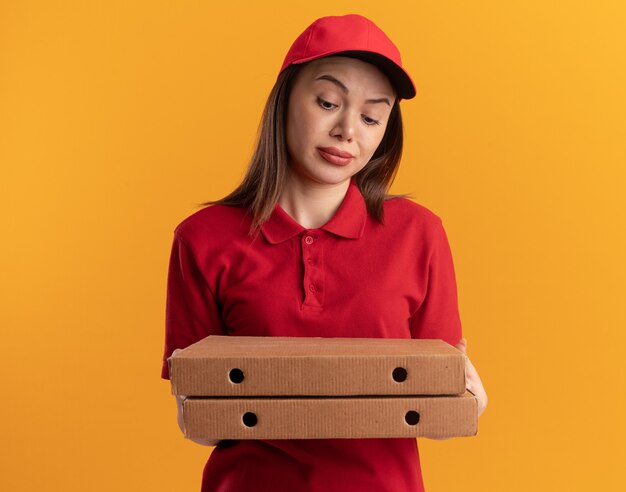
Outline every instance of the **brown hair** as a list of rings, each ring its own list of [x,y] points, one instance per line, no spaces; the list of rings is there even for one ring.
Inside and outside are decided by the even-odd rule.
[[[286,127],[287,105],[292,86],[299,71],[304,64],[291,65],[281,73],[272,89],[265,105],[258,129],[256,147],[243,180],[237,188],[226,196],[220,199],[199,204],[201,206],[220,204],[232,206],[243,206],[252,217],[249,236],[256,235],[262,223],[270,217],[283,189],[288,167],[288,154],[286,140]],[[373,218],[384,224],[383,201],[391,198],[404,197],[409,195],[391,195],[386,193],[395,178],[401,158],[403,142],[403,127],[398,97],[396,97],[382,141],[370,160],[355,176],[355,181],[364,198],[368,212]]]

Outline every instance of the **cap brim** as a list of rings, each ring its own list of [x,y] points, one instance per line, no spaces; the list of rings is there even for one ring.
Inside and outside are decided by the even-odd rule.
[[[416,96],[416,90],[412,80],[404,70],[394,62],[388,58],[382,55],[367,51],[351,50],[349,51],[339,51],[332,54],[332,55],[353,57],[375,65],[386,74],[395,88],[400,98],[405,99],[410,99]]]

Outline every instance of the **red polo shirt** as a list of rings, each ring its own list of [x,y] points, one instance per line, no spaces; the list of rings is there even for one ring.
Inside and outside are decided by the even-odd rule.
[[[311,230],[300,225],[277,204],[269,220],[263,224],[261,234],[253,240],[247,235],[251,220],[242,208],[215,204],[195,212],[175,227],[167,284],[166,323],[162,378],[169,379],[167,359],[175,349],[185,347],[209,335],[354,337],[391,338],[440,338],[454,346],[462,338],[454,269],[448,241],[439,216],[404,197],[384,201],[384,226],[369,216],[362,196],[353,178],[340,208],[325,225]],[[203,471],[202,492],[259,492],[347,492],[415,492],[424,491],[416,438],[375,438],[361,439],[250,440],[221,441],[212,452]]]

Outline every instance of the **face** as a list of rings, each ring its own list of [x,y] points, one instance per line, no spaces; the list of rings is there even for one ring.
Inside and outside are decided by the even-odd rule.
[[[312,185],[334,185],[346,182],[368,163],[382,140],[396,95],[388,77],[373,65],[350,57],[333,56],[312,61],[303,66],[294,82],[288,103],[286,136],[292,177]],[[333,154],[344,154],[345,158]]]

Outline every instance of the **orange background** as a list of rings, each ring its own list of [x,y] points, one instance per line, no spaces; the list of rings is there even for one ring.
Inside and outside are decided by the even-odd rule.
[[[316,1],[306,8],[295,2],[201,2],[123,1],[37,2],[18,0],[0,2],[0,205],[3,233],[1,257],[2,375],[0,489],[14,491],[199,491],[202,468],[211,449],[185,440],[177,427],[175,401],[160,375],[163,344],[166,269],[174,226],[205,200],[223,197],[240,181],[249,159],[262,108],[290,42],[316,17],[356,12],[372,18],[395,41],[418,88],[418,97],[402,103],[407,138],[403,162],[392,193],[407,192],[443,218],[455,259],[461,312],[469,355],[481,375],[490,400],[476,437],[441,441],[419,440],[427,491],[622,491],[626,481],[617,468],[625,462],[624,398],[626,202],[626,68],[626,8],[622,2],[381,1]]]

